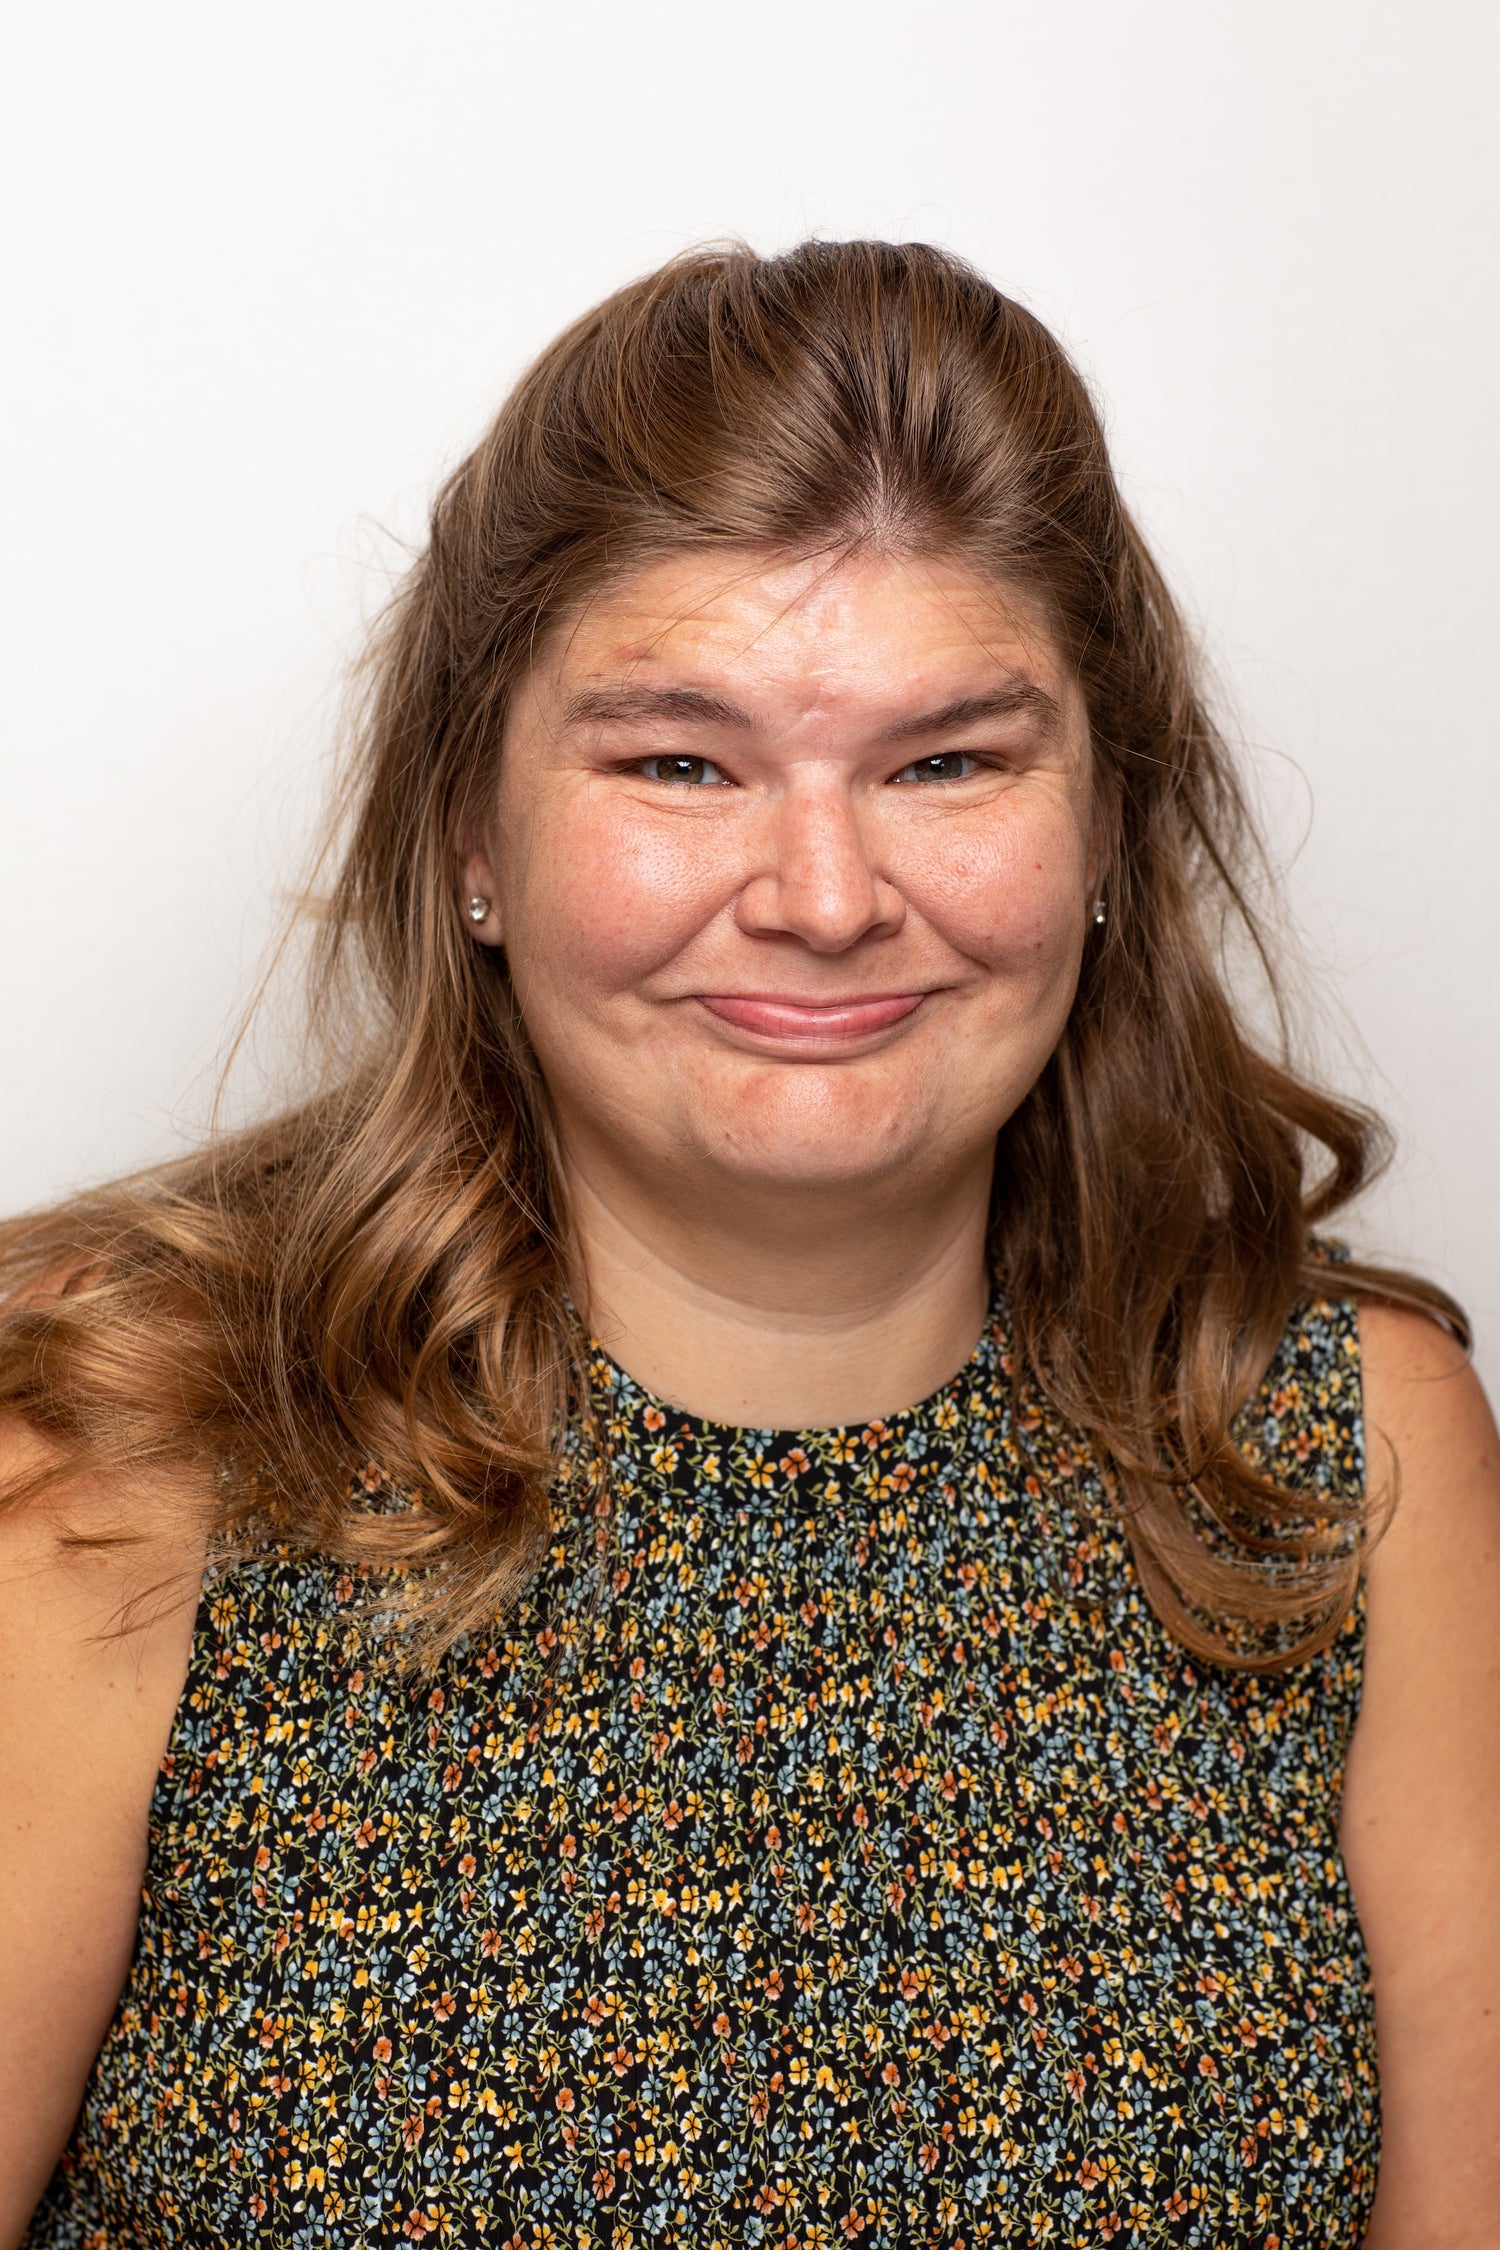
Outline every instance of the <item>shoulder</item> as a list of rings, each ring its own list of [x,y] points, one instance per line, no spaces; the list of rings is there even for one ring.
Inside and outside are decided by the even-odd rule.
[[[1371,1483],[1378,1490],[1383,1476],[1396,1478],[1397,1516],[1407,1500],[1427,1522],[1435,1510],[1449,1518],[1473,1516],[1473,1529],[1480,1530],[1487,1512],[1485,1499],[1500,1472],[1494,1417],[1481,1384],[1463,1347],[1435,1319],[1395,1305],[1365,1300],[1358,1313]]]
[[[1410,1691],[1425,1680],[1436,1692],[1444,1679],[1473,1688],[1482,1677],[1500,1693],[1500,1440],[1486,1394],[1462,1346],[1431,1318],[1396,1306],[1366,1301],[1359,1308],[1367,1466],[1373,1537],[1366,1570],[1371,1634],[1365,1717],[1373,1724],[1383,1717],[1387,1676],[1402,1678]]]
[[[1490,1403],[1464,1349],[1437,1322],[1418,1312],[1367,1301],[1359,1307],[1367,1473],[1373,1538],[1366,1568],[1370,1639],[1362,1730],[1368,1741],[1388,1728],[1424,1726],[1438,1732],[1439,1715],[1456,1695],[1453,1722],[1466,1734],[1477,1692],[1496,1699],[1493,1717],[1500,1723],[1500,1444]],[[1398,1697],[1408,1715],[1399,1720]]]
[[[67,1474],[33,1488],[56,1462],[51,1444],[15,1417],[0,1417],[0,1757],[31,1758],[31,1746],[50,1736],[68,1737],[72,1764],[87,1763],[95,1741],[130,1723],[149,1700],[153,1682],[186,1656],[203,1568],[209,1496],[179,1481]]]
[[[82,1638],[113,1637],[114,1626],[147,1633],[170,1599],[201,1575],[209,1497],[185,1481],[67,1474],[51,1478],[57,1454],[50,1441],[15,1416],[0,1416],[0,1600],[7,1612],[6,1654],[33,1643],[38,1652]],[[34,1491],[32,1484],[45,1475],[50,1479]]]
[[[1474,1661],[1488,1661],[1500,1609],[1500,1441],[1490,1403],[1463,1347],[1432,1318],[1393,1305],[1365,1302],[1359,1310],[1367,1468],[1374,1538],[1367,1569],[1373,1657],[1415,1665],[1423,1651],[1447,1642],[1456,1661],[1471,1647]]]
[[[1319,1257],[1318,1285],[1295,1305],[1264,1378],[1242,1411],[1241,1425],[1294,1487],[1330,1483],[1368,1494],[1374,1524],[1386,1527],[1370,1558],[1371,1573],[1380,1572],[1379,1555],[1390,1539],[1404,1546],[1414,1514],[1426,1520],[1435,1505],[1448,1514],[1479,1506],[1500,1465],[1491,1408],[1464,1346],[1430,1314],[1376,1298],[1344,1282],[1337,1257]],[[1395,1539],[1397,1514],[1405,1517],[1402,1538]]]
[[[0,1527],[0,1921],[10,1934],[0,1966],[0,2013],[12,2035],[0,2060],[0,2140],[15,2154],[0,2188],[0,2244],[15,2240],[58,2155],[122,1985],[133,1942],[152,1791],[188,1663],[202,1560],[201,1512],[184,1493],[75,1477],[26,1495],[26,1482],[51,1465],[46,1441],[12,1418],[0,1424]]]
[[[1500,1789],[1500,1485],[1500,1440],[1488,1399],[1462,1347],[1432,1319],[1396,1306],[1365,1302],[1359,1309],[1372,1541],[1366,1568],[1369,1633],[1366,1686],[1359,1732],[1367,1762],[1377,1746],[1422,1761],[1430,1779],[1470,1754],[1475,1778]]]
[[[1360,1308],[1370,1489],[1375,1536],[1366,1571],[1368,1634],[1363,1701],[1349,1759],[1341,1835],[1375,1981],[1386,2151],[1371,2246],[1441,2239],[1459,2246],[1487,2241],[1494,2204],[1500,2193],[1500,1866],[1500,1440],[1483,1390],[1461,1347],[1430,1318],[1389,1305],[1365,1301]]]

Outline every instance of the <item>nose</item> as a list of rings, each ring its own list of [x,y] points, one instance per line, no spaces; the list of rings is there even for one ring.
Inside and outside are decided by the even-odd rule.
[[[905,903],[899,890],[878,867],[847,785],[812,779],[789,786],[768,813],[760,850],[760,864],[738,895],[737,920],[748,935],[795,937],[818,953],[841,953],[865,938],[894,935],[905,920]]]

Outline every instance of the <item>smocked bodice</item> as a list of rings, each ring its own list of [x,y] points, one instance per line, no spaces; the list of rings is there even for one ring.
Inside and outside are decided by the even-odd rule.
[[[370,1639],[368,1587],[332,1564],[272,1551],[209,1585],[156,1802],[137,1953],[70,2149],[29,2246],[489,2242],[533,2250],[735,2245],[1168,2243],[1356,2250],[1372,2200],[1379,2143],[1371,1993],[1335,1828],[1363,1649],[1358,1610],[1329,1652],[1282,1675],[1246,1676],[1190,1661],[1153,1617],[1082,1445],[1012,1394],[1002,1310],[962,1374],[924,1405],[865,1428],[790,1434],[709,1426],[649,1398],[605,1362],[596,1371],[613,1490],[605,1549],[565,1536],[505,1630],[468,1639],[419,1682],[394,1672]],[[1334,1302],[1300,1313],[1246,1425],[1247,1443],[1301,1484],[1349,1491],[1363,1481],[1354,1311]]]

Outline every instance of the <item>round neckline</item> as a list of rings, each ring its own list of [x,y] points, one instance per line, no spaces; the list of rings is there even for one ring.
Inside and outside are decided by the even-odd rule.
[[[670,1425],[673,1435],[689,1434],[696,1439],[728,1446],[752,1440],[769,1441],[780,1447],[817,1446],[864,1438],[865,1432],[877,1429],[891,1437],[936,1418],[944,1405],[972,1393],[1000,1357],[1005,1323],[1003,1299],[998,1287],[993,1290],[985,1319],[971,1352],[957,1370],[937,1388],[909,1406],[856,1420],[806,1426],[726,1422],[696,1414],[649,1390],[617,1363],[591,1334],[587,1339],[591,1385],[620,1420],[655,1411],[663,1417],[662,1436]]]

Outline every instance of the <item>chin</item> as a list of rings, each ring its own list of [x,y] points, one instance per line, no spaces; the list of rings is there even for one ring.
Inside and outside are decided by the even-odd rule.
[[[849,1200],[866,1195],[877,1198],[897,1180],[905,1195],[920,1191],[920,1178],[908,1153],[885,1158],[870,1150],[743,1150],[736,1156],[721,1156],[717,1168],[725,1187],[743,1197],[785,1197],[799,1201],[828,1201],[828,1210],[848,1212]]]
[[[845,1191],[865,1185],[874,1188],[894,1178],[917,1179],[940,1159],[949,1136],[938,1131],[929,1100],[915,1087],[901,1100],[808,1102],[805,1088],[790,1103],[763,1098],[752,1104],[737,1104],[727,1113],[697,1117],[687,1133],[705,1167],[750,1188]]]

